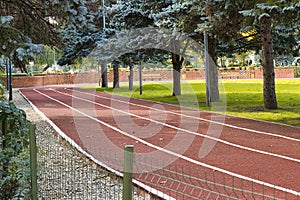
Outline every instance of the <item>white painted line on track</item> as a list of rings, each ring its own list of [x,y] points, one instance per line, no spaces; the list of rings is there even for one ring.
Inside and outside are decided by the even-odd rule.
[[[144,117],[128,112],[121,110],[95,102],[85,99],[66,93],[58,91],[52,91],[63,95],[69,96],[73,98],[93,104],[119,112],[128,115],[152,122],[180,131],[184,132],[212,140],[226,145],[245,150],[250,151],[257,153],[275,157],[291,161],[300,163],[300,159],[298,159],[286,156],[273,153],[256,149],[229,142],[228,141],[217,138],[207,135],[199,133],[185,129],[181,128],[165,123],[148,118]]]
[[[73,91],[80,93],[85,94],[96,97],[110,100],[115,101],[122,103],[129,104],[134,106],[138,106],[144,108],[150,109],[167,113],[185,117],[199,120],[203,121],[220,125],[236,129],[264,135],[280,138],[293,141],[300,142],[300,139],[295,138],[281,135],[267,132],[254,130],[252,129],[246,128],[220,122],[215,121],[199,117],[192,116],[184,114],[174,112],[166,110],[162,110],[157,108],[149,107],[144,105],[138,104],[133,103],[124,101],[117,99],[105,97],[89,93],[90,92],[84,92],[77,90],[71,90],[67,88],[63,88],[66,90]],[[169,105],[172,106],[176,106],[174,105]],[[152,103],[156,103],[158,102],[154,102]],[[159,103],[157,104],[162,104],[160,103]]]
[[[76,149],[85,156],[98,165],[115,174],[118,176],[123,177],[123,173],[122,173],[111,168],[102,162],[98,160],[93,156],[84,150],[73,140],[68,136],[52,121],[41,111],[20,91],[19,92],[23,97],[31,106],[34,110],[36,112],[48,123],[49,123],[51,127],[53,127],[55,131],[73,147]],[[143,183],[135,179],[133,179],[133,183],[142,188],[150,193],[155,195],[156,196],[166,200],[176,200],[176,199],[162,192]]]
[[[159,147],[134,136],[117,128],[112,126],[109,124],[89,115],[85,114],[85,113],[66,104],[35,89],[33,89],[33,90],[42,95],[66,107],[82,115],[103,125],[130,138],[131,138],[148,146],[163,152],[182,159],[194,164],[213,170],[229,175],[235,177],[248,181],[269,187],[278,190],[295,195],[300,195],[300,192],[299,192],[286,188],[280,186],[276,186],[272,184],[262,181],[245,176],[236,173],[220,168],[201,162],[182,155],[176,153],[163,148]]]

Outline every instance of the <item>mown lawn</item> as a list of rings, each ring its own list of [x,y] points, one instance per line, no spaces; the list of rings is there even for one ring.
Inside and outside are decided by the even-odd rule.
[[[138,98],[167,103],[190,107],[202,110],[209,110],[228,114],[238,116],[276,122],[300,127],[300,79],[295,79],[293,80],[276,80],[276,85],[277,99],[279,108],[276,110],[263,109],[263,96],[262,92],[263,88],[262,80],[224,80],[220,81],[219,86],[221,98],[221,102],[215,103],[210,107],[206,107],[205,85],[204,81],[198,81],[182,82],[182,95],[178,97],[172,96],[172,83],[168,82],[148,83],[143,85],[143,94],[139,95],[139,88],[136,84],[133,91],[128,91],[128,86],[124,84],[118,89],[112,90],[110,88],[108,92],[129,97]],[[95,89],[99,91],[105,91],[104,89],[97,87],[84,87],[87,89]]]

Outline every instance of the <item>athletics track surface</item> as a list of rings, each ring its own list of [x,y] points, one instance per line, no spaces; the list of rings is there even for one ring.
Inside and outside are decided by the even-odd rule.
[[[137,162],[134,176],[142,182],[176,199],[228,199],[234,198],[243,199],[285,199],[299,199],[300,185],[300,128],[265,122],[216,114],[164,104],[129,98],[98,92],[82,90],[78,88],[53,86],[49,87],[32,88],[22,89],[21,93],[49,119],[66,135],[91,156],[113,170],[122,171],[122,163],[113,158],[122,157],[124,145],[134,145],[135,158],[143,162]],[[178,171],[175,175],[164,173],[167,171]],[[151,177],[146,174],[159,174]],[[176,194],[176,190],[180,194],[187,194],[186,196]]]

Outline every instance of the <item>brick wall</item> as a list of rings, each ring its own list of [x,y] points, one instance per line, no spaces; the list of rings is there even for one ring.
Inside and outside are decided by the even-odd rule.
[[[275,78],[294,78],[294,69],[275,69]],[[254,70],[255,72],[255,78],[258,79],[262,79],[263,77],[263,71],[262,69],[260,70]]]
[[[97,83],[98,79],[98,74],[94,72],[89,72],[89,73],[58,75],[32,76],[17,76],[13,77],[12,83],[14,88],[28,87],[49,85],[66,84],[91,83]],[[230,70],[226,71],[219,71],[219,79],[248,79],[253,78],[258,79],[262,79],[263,75],[262,70]],[[143,71],[143,81],[172,80],[172,70],[150,70],[148,71]],[[182,71],[182,79],[189,80],[200,80],[205,78],[205,74],[204,70],[192,70],[188,71]],[[294,78],[294,69],[275,69],[275,78]],[[129,72],[125,71],[119,71],[119,78],[120,82],[124,82],[128,81]],[[111,82],[113,81],[113,73],[112,71],[108,73],[108,81]],[[134,73],[134,81],[138,81],[138,73],[136,70]],[[6,83],[5,77],[1,77],[4,84]]]
[[[34,76],[14,76],[12,80],[12,83],[13,87],[18,88],[26,87],[39,86],[49,85],[66,84],[87,83],[96,83],[97,81],[97,74],[95,73],[83,73],[81,74],[54,75]],[[3,77],[2,78],[3,83],[6,83],[6,79],[7,78]]]

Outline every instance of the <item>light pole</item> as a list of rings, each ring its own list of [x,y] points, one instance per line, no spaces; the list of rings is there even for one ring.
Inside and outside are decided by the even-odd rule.
[[[6,66],[6,88],[8,92],[9,89],[9,61],[7,60],[9,60],[7,56],[6,59],[6,64],[5,62]]]
[[[54,49],[54,56],[53,60],[54,58],[54,62],[53,69],[54,67],[54,72],[56,72],[56,55],[55,46]]]
[[[140,95],[144,94],[143,93],[143,89],[142,74],[142,64],[140,60],[139,65],[139,87]]]
[[[108,74],[107,67],[107,62],[104,62],[102,66],[103,68],[102,73],[105,73],[103,74],[102,74],[103,80],[104,78],[103,82],[105,85],[106,91],[108,91],[108,81],[107,72]],[[106,20],[105,13],[106,15],[105,10],[105,4],[104,0],[102,0],[102,4],[103,20],[103,33],[105,32],[106,28]]]
[[[9,101],[11,101],[13,99],[12,94],[12,61],[14,49],[10,54],[9,69],[9,80],[8,84],[9,96]]]
[[[100,82],[101,78],[100,66],[101,68],[100,63],[100,61],[97,65],[97,69],[98,81],[98,86],[102,85],[100,84],[101,80]]]
[[[105,14],[105,4],[104,0],[102,0],[102,5],[103,19],[103,30],[107,29],[106,28],[106,24],[105,26],[106,21]]]
[[[102,0],[102,7],[103,23],[103,32],[104,32],[106,28],[105,23],[106,23],[105,14],[105,4],[104,0]],[[97,68],[98,78],[98,83],[99,87],[100,85],[101,80],[100,82],[101,77],[103,77],[103,75],[104,74],[100,75],[101,71],[103,73],[103,69],[100,70],[100,67],[103,68],[103,64],[102,67],[99,61]]]
[[[211,101],[210,96],[210,77],[209,75],[210,71],[209,66],[210,68],[209,64],[209,60],[208,45],[208,37],[207,33],[204,32],[204,43],[205,51],[204,49],[205,53],[204,51],[205,59],[205,74],[206,90],[206,105],[209,106],[210,106]]]

